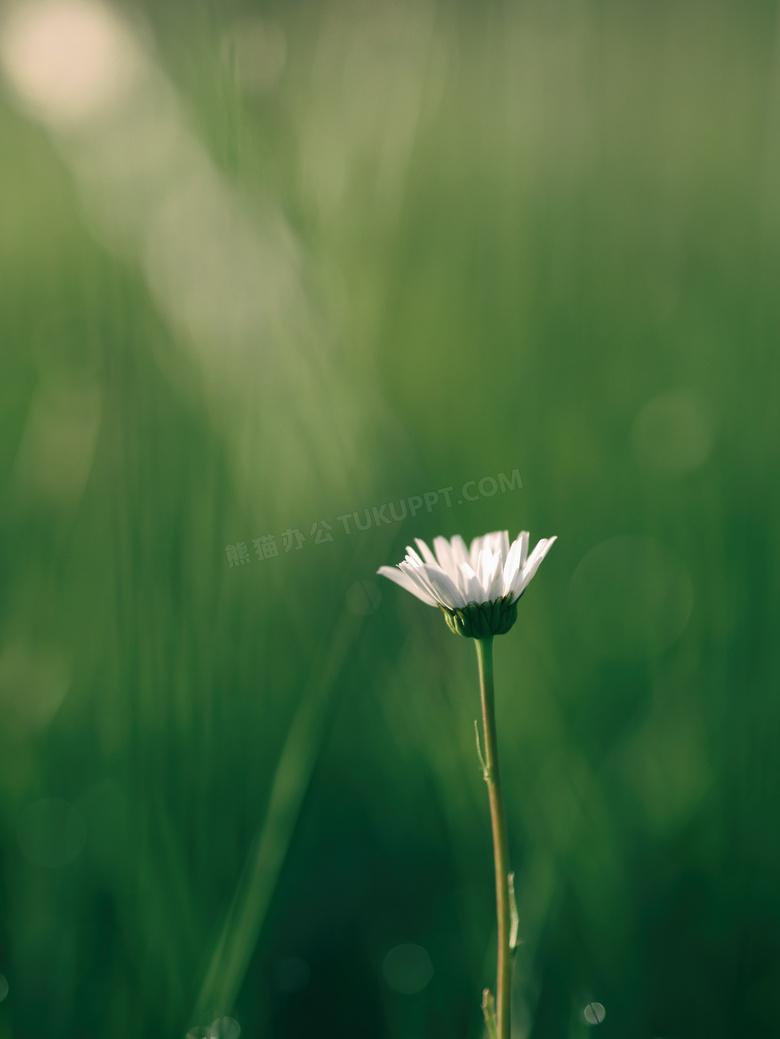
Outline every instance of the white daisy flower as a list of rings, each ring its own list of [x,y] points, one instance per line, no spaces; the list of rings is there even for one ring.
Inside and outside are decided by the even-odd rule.
[[[443,537],[434,538],[435,555],[422,539],[415,539],[419,552],[408,546],[406,558],[396,567],[380,566],[378,573],[390,579],[429,605],[441,608],[452,631],[468,637],[481,638],[507,633],[517,617],[517,601],[524,592],[556,538],[541,539],[528,556],[529,534],[523,531],[510,546],[507,531],[499,531],[475,538],[468,549],[459,534],[449,540]]]

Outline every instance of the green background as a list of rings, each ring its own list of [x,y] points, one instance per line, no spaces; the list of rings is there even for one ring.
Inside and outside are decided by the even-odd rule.
[[[459,5],[428,0],[246,4],[135,3],[117,24],[99,8],[65,6],[64,64],[43,61],[47,109],[29,98],[29,53],[6,23],[0,108],[0,484],[0,970],[9,988],[0,1008],[0,1039],[238,1035],[276,1039],[472,1039],[481,1035],[480,993],[494,979],[494,902],[487,800],[473,743],[478,694],[474,645],[449,633],[439,614],[374,574],[416,537],[523,530],[559,538],[520,604],[517,626],[495,644],[499,734],[520,916],[514,1015],[517,1038],[632,1037],[636,1039],[764,1039],[777,1031],[780,948],[776,484],[780,244],[780,88],[776,5],[759,3],[566,1]],[[115,65],[89,70],[91,18],[121,29],[117,53],[146,56],[120,101],[101,98]],[[347,533],[338,517],[452,487],[451,497],[402,520]],[[523,483],[466,501],[463,484],[518,471]],[[279,555],[258,560],[252,539],[273,534]],[[242,542],[250,561],[231,566],[226,548]],[[590,1026],[582,1011],[596,1000],[605,1020]],[[310,532],[325,520],[332,542]]]

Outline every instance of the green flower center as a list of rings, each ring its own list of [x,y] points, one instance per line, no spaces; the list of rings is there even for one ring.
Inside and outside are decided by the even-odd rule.
[[[479,639],[507,633],[516,621],[517,615],[517,600],[511,604],[508,597],[486,603],[471,603],[461,608],[453,609],[441,608],[448,626],[453,633],[466,637]]]

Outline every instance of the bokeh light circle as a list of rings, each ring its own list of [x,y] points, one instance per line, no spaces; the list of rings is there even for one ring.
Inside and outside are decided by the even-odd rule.
[[[433,976],[433,965],[426,949],[416,944],[406,943],[394,947],[386,955],[383,962],[383,975],[388,985],[397,992],[404,994],[412,994],[422,991],[430,982]]]
[[[606,1014],[605,1007],[600,1002],[591,1002],[583,1009],[583,1016],[587,1024],[592,1025],[597,1025],[604,1021]]]
[[[688,624],[693,602],[693,588],[686,566],[676,555],[652,539],[643,537],[617,536],[604,541],[589,551],[576,568],[570,584],[569,601],[573,619],[583,643],[596,656],[606,658],[638,658],[655,656],[674,642]]]
[[[654,397],[641,409],[634,422],[631,435],[633,449],[637,459],[647,467],[661,473],[672,475],[686,473],[700,466],[709,455],[712,447],[712,435],[708,419],[696,398],[682,391],[674,391]]]
[[[227,1016],[223,1016],[212,1022],[209,1031],[209,1035],[210,1039],[239,1039],[241,1032],[241,1028],[237,1020]]]
[[[38,0],[13,7],[0,32],[0,59],[7,75],[20,97],[33,112],[45,121],[55,125],[84,123],[101,115],[112,106],[118,106],[134,85],[142,58],[127,29],[110,8],[97,0]]]

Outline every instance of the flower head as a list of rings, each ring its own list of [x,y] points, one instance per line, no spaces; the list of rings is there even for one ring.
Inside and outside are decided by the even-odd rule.
[[[396,567],[380,566],[378,573],[394,581],[427,604],[441,608],[452,631],[468,637],[481,638],[506,633],[516,621],[517,603],[556,538],[542,539],[528,556],[529,533],[523,531],[510,546],[507,531],[499,531],[475,538],[468,549],[459,534],[452,538],[436,537],[433,542],[435,555],[421,538],[415,539],[419,552],[408,546],[406,558]]]

